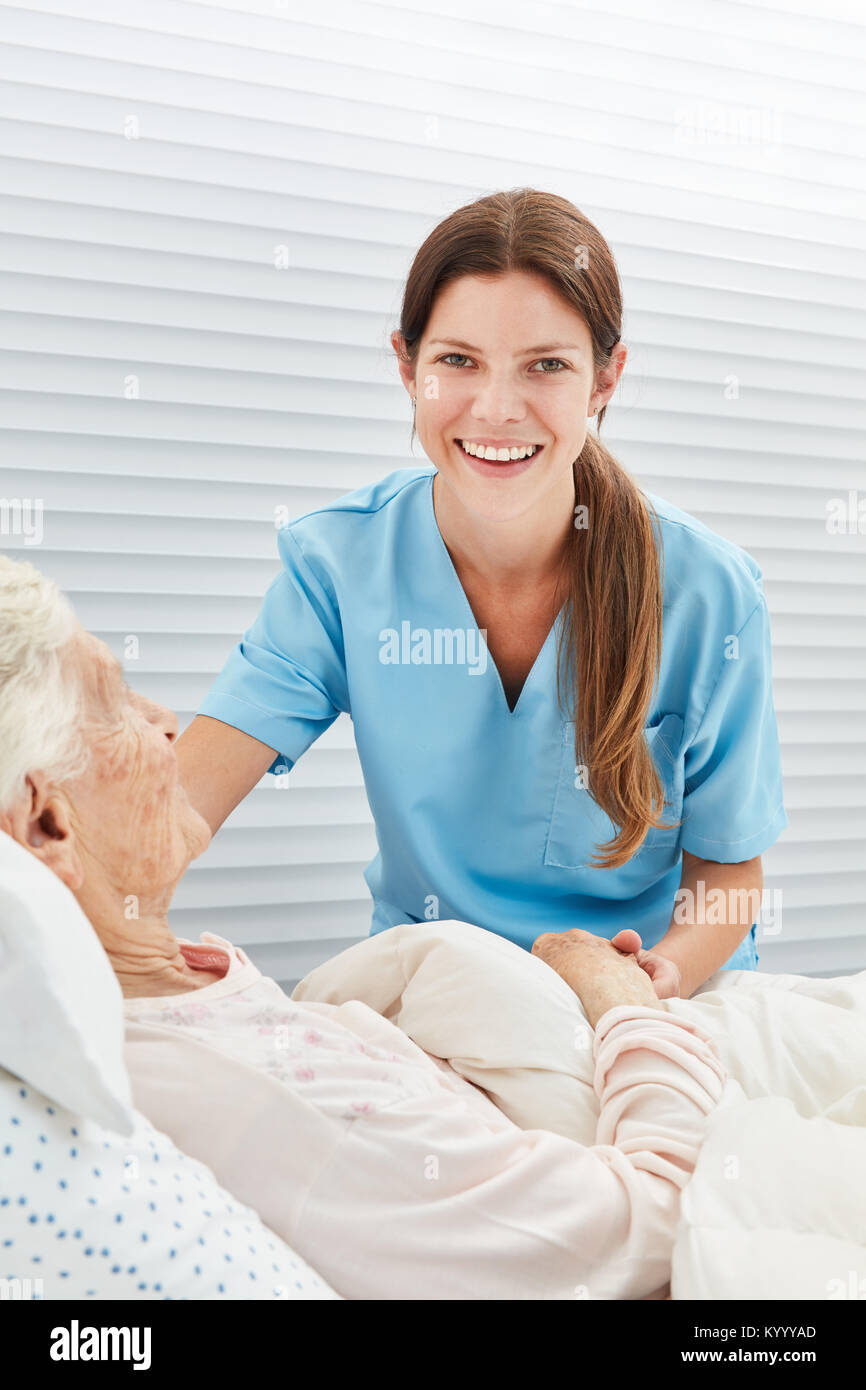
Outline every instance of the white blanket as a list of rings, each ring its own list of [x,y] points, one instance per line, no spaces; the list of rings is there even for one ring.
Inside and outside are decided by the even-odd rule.
[[[699,1023],[714,1038],[730,1076],[723,1103],[712,1117],[696,1172],[685,1191],[672,1271],[673,1298],[866,1298],[866,973],[830,980],[723,970],[689,1000],[666,1000],[665,1008]],[[464,922],[436,922],[399,926],[362,941],[310,973],[294,990],[293,998],[337,1004],[357,998],[391,1020],[427,1052],[444,1059],[483,1091],[522,1128],[548,1128],[585,1144],[594,1143],[598,1106],[591,1082],[591,1031],[578,998],[550,967],[515,944]]]

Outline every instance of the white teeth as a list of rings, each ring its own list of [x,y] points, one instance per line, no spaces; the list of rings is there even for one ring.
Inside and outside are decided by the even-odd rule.
[[[469,440],[462,440],[461,443],[464,450],[471,455],[491,461],[509,461],[531,457],[536,451],[538,446],[532,445],[505,447],[498,449],[493,446],[485,446],[476,444]]]

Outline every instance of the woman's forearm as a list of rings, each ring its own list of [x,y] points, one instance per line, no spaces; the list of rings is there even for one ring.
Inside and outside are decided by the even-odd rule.
[[[665,956],[679,967],[681,978],[680,996],[688,997],[727,961],[747,934],[759,913],[763,880],[761,857],[730,864],[701,859],[684,851],[681,880],[668,932],[653,948],[654,953]]]
[[[180,780],[192,805],[208,823],[214,835],[234,808],[260,780],[277,755],[275,751],[244,732],[209,716],[197,715],[175,744]]]

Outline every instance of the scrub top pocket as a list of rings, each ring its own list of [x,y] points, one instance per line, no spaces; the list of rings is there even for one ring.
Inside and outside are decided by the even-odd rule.
[[[615,837],[616,827],[607,814],[600,809],[578,777],[574,746],[574,723],[563,723],[560,770],[543,860],[545,865],[586,871],[592,876],[596,893],[604,872],[589,863],[599,846]],[[679,715],[669,713],[644,729],[647,744],[663,784],[665,801],[663,819],[676,822],[681,818],[684,792],[684,767],[681,751],[684,723]],[[651,828],[638,852],[618,872],[634,871],[646,877],[647,884],[670,870],[679,861],[679,824],[667,829]]]

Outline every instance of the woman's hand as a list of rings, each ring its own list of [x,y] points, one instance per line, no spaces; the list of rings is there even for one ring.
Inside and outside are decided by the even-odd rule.
[[[649,976],[658,999],[680,997],[681,985],[681,978],[678,966],[666,957],[643,949],[639,935],[634,929],[624,929],[611,939],[611,944],[620,952],[633,954],[636,961]]]

